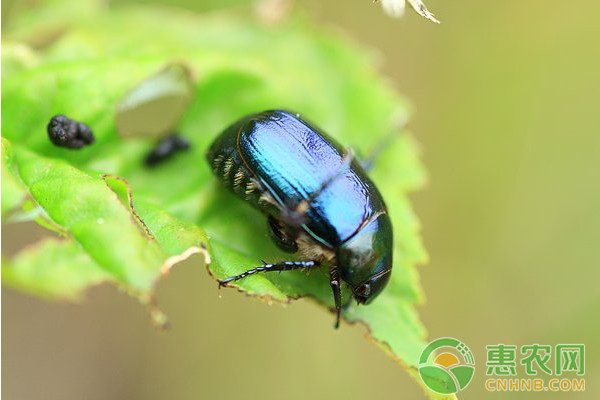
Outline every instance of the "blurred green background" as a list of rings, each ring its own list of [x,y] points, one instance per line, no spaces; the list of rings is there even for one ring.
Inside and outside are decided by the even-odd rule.
[[[417,111],[409,126],[421,144],[430,179],[427,189],[411,197],[421,221],[430,263],[419,270],[428,302],[419,309],[431,338],[450,336],[459,338],[472,348],[478,365],[475,379],[461,397],[546,398],[546,393],[486,393],[484,386],[485,345],[518,344],[586,343],[586,393],[553,393],[554,398],[600,398],[600,390],[593,384],[600,371],[600,291],[598,287],[600,259],[600,119],[597,109],[600,104],[600,3],[591,0],[567,3],[534,0],[526,2],[430,1],[426,4],[443,23],[435,26],[410,11],[402,20],[392,20],[369,1],[342,2],[306,0],[295,5],[331,28],[342,30],[380,55],[382,71],[399,91],[411,98]],[[216,284],[191,260],[175,269],[159,288],[160,305],[171,318],[172,329],[165,335],[153,328],[143,307],[111,286],[92,289],[84,305],[48,303],[6,289],[2,291],[2,394],[7,399],[51,399],[274,398],[424,398],[422,391],[395,362],[363,339],[363,328],[345,326],[340,331],[330,330],[331,317],[309,301],[299,301],[287,307],[265,305],[230,290],[216,291]],[[27,224],[3,235],[3,252],[10,254],[41,233]],[[198,10],[234,2],[177,0],[174,4]],[[2,21],[7,22],[15,0],[2,2]]]

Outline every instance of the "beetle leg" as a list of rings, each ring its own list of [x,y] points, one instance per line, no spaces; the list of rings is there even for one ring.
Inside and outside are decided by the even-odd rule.
[[[330,269],[330,285],[332,289],[333,293],[336,311],[336,318],[335,329],[339,329],[341,310],[341,290],[339,276],[338,272],[337,267],[333,266]]]
[[[319,265],[319,261],[286,261],[273,264],[265,263],[264,262],[263,266],[257,267],[242,273],[238,275],[229,277],[218,281],[220,287],[226,286],[228,283],[239,280],[258,272],[283,271],[289,271],[298,269],[311,268]]]
[[[272,216],[270,214],[268,217],[268,226],[270,235],[272,239],[279,248],[284,251],[290,253],[296,253],[298,250],[298,245],[296,242],[297,234],[295,235],[280,225],[279,221]]]

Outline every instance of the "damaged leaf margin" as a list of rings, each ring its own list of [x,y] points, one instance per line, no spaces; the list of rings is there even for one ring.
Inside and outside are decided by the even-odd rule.
[[[60,160],[44,158],[12,144],[2,137],[3,162],[1,167],[8,178],[19,184],[9,187],[3,185],[2,201],[15,197],[14,192],[21,193],[20,198],[30,197],[52,223],[58,225],[69,236],[64,239],[49,237],[21,250],[12,260],[3,260],[2,275],[5,282],[47,298],[79,300],[85,288],[106,282],[115,283],[149,307],[155,320],[165,318],[155,307],[154,292],[159,279],[175,265],[198,253],[206,266],[210,264],[207,236],[198,226],[179,220],[153,204],[144,200],[134,201],[130,185],[125,179],[112,175],[87,174]]]

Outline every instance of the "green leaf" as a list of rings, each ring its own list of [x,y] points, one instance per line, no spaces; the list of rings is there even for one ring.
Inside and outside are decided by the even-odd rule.
[[[26,197],[27,193],[26,189],[16,173],[16,169],[14,163],[12,149],[6,140],[2,140],[1,148],[2,152],[1,157],[1,177],[2,181],[1,202],[1,213],[3,218],[9,211],[15,210],[23,202]]]
[[[45,216],[69,235],[71,239],[61,244],[48,241],[22,251],[12,265],[3,271],[16,286],[58,297],[61,293],[68,298],[76,297],[77,291],[100,281],[114,281],[144,301],[148,302],[157,279],[177,262],[196,253],[206,253],[207,237],[195,224],[180,221],[165,211],[148,202],[141,201],[138,208],[133,209],[134,200],[126,182],[120,178],[82,172],[64,161],[42,157],[18,146],[12,146],[2,137],[3,154],[13,154],[16,168],[31,197],[43,211]],[[40,263],[47,264],[38,271],[38,276],[31,268],[45,258],[41,254],[46,250],[50,251],[48,260]],[[61,268],[51,268],[53,263],[60,264]]]
[[[28,293],[50,299],[65,299],[73,301],[80,300],[84,289],[111,280],[111,275],[103,269],[84,251],[72,240],[58,240],[54,238],[46,238],[32,246],[26,248],[11,260],[2,260],[2,278],[3,282]]]
[[[113,281],[149,300],[157,280],[175,261],[197,251],[203,254],[214,277],[221,278],[258,266],[264,260],[275,261],[291,257],[278,251],[268,238],[265,217],[226,191],[214,178],[204,158],[205,149],[222,129],[242,115],[267,109],[284,108],[299,111],[345,145],[353,146],[358,154],[366,154],[394,129],[394,121],[408,119],[409,105],[378,75],[368,54],[343,38],[317,30],[306,20],[297,18],[277,27],[265,26],[245,16],[219,14],[195,16],[166,9],[117,9],[107,13],[81,14],[60,37],[36,56],[39,62],[11,72],[10,79],[3,79],[3,104],[2,135],[13,143],[13,156],[2,162],[16,182],[23,182],[28,194],[42,210],[44,215],[70,235],[68,242],[49,241],[24,251],[9,263],[13,271],[5,282],[35,293],[70,296],[99,279]],[[386,200],[395,230],[395,263],[390,285],[371,306],[350,306],[343,315],[346,321],[364,323],[375,341],[414,376],[418,356],[425,344],[425,333],[414,308],[422,298],[415,266],[427,260],[419,235],[419,226],[406,195],[423,185],[425,175],[417,157],[417,148],[408,131],[401,131],[377,160],[372,176]],[[153,169],[144,168],[143,159],[155,142],[149,137],[122,137],[117,131],[115,108],[134,87],[176,61],[194,76],[193,100],[179,124],[179,132],[193,144],[190,150]],[[333,305],[326,270],[317,269],[308,276],[300,271],[271,275],[256,275],[238,282],[239,289],[262,299],[286,302],[305,295],[329,308]],[[49,118],[59,112],[91,126],[97,139],[95,145],[76,151],[52,146],[44,131]],[[88,265],[89,281],[82,278],[61,286],[57,275],[37,281],[35,268],[41,249],[50,249],[56,262],[65,265],[60,274],[78,273],[69,266]],[[8,39],[18,40],[22,32],[8,33]]]
[[[28,188],[32,197],[55,223],[65,229],[82,248],[89,254],[91,258],[114,276],[118,281],[129,284],[135,289],[148,290],[156,278],[156,271],[160,270],[165,255],[157,244],[144,235],[132,219],[130,214],[100,176],[89,175],[73,167],[64,161],[43,158],[16,146],[14,150],[15,162],[22,180]],[[115,248],[115,240],[118,236],[120,244]]]

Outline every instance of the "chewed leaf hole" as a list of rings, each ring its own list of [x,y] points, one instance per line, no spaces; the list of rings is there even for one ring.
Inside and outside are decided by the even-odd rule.
[[[125,137],[143,136],[148,137],[159,137],[174,130],[193,98],[194,84],[190,68],[182,63],[173,63],[166,66],[160,71],[144,80],[129,91],[119,102],[116,107],[115,118],[118,132]]]

